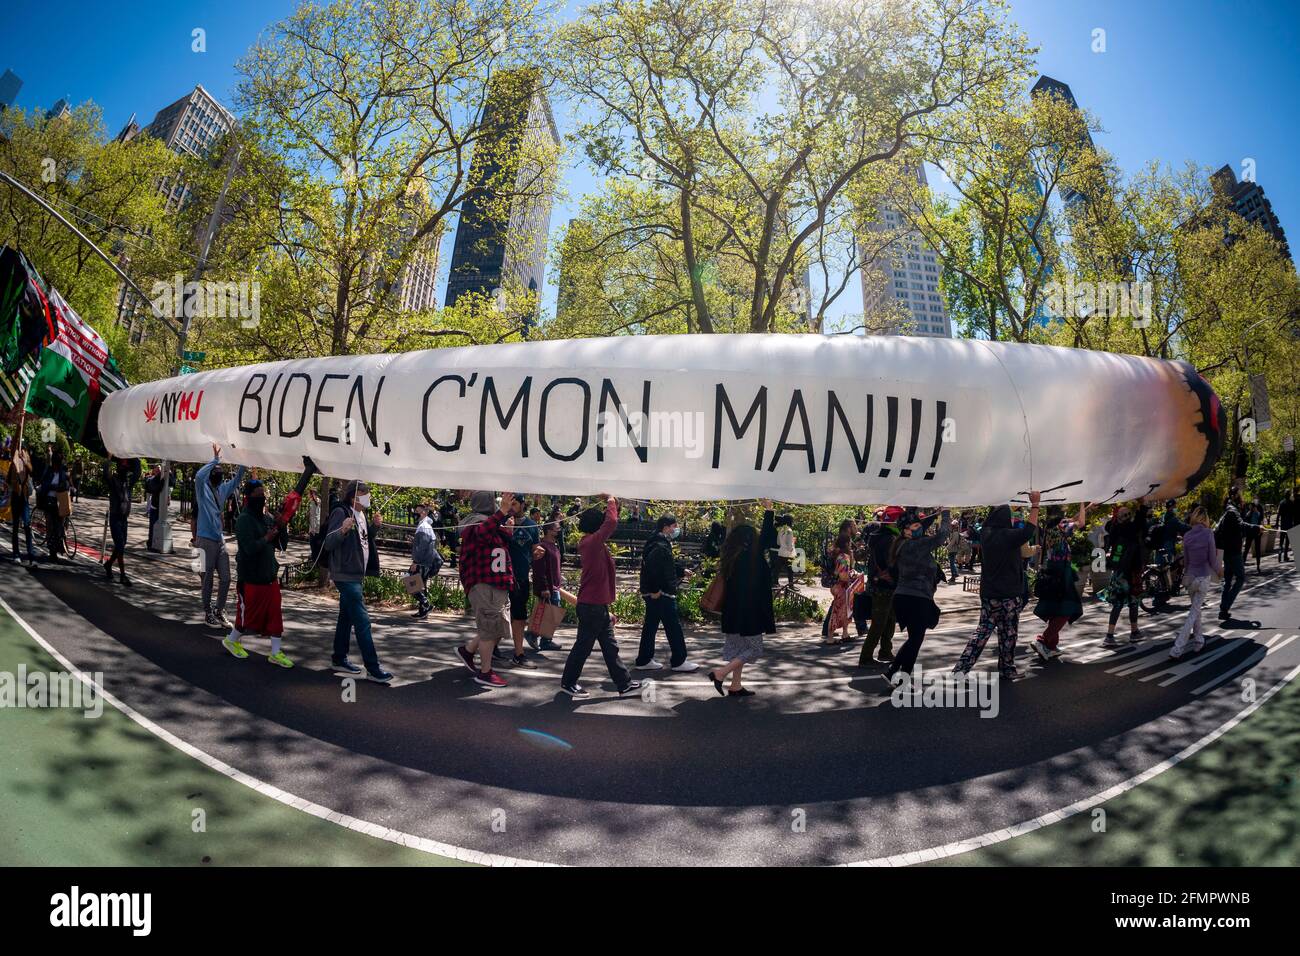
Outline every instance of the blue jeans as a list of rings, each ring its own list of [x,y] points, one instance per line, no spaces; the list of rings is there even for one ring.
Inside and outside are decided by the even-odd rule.
[[[1244,584],[1245,568],[1243,556],[1238,550],[1232,548],[1225,550],[1223,558],[1224,574],[1223,585],[1220,606],[1221,613],[1230,613],[1232,605]]]
[[[670,650],[670,667],[677,667],[686,661],[687,651],[679,615],[676,595],[663,593],[658,599],[645,595],[645,616],[636,664],[640,666],[647,664],[654,657],[655,643],[659,623],[663,624]]]
[[[15,561],[19,559],[19,530],[21,525],[24,531],[28,558],[35,562],[35,554],[33,544],[31,525],[31,508],[26,502],[18,501],[12,507],[11,515],[12,524],[11,528],[13,557]]]
[[[350,645],[350,631],[355,630],[357,644],[367,671],[376,672],[381,669],[372,639],[370,620],[364,604],[361,582],[335,582],[339,592],[339,613],[336,628],[332,664],[339,665],[347,658]]]

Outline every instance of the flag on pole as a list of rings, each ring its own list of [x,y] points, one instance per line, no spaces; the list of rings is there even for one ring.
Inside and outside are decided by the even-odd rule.
[[[125,387],[127,383],[99,333],[79,316],[54,288],[50,288],[46,296],[55,322],[55,334],[41,350],[39,367],[31,381],[26,407],[29,413],[54,420],[69,438],[95,450],[101,448],[97,428],[98,409],[104,395]]]
[[[25,256],[14,247],[0,247],[0,371],[11,376],[47,341],[55,336],[54,320],[47,297],[45,283]]]

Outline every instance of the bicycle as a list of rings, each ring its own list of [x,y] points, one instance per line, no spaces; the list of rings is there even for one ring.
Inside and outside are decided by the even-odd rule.
[[[31,524],[34,545],[38,551],[49,552],[46,523],[43,510],[37,509],[32,513]],[[73,518],[69,516],[64,519],[64,556],[70,560],[76,560],[80,554],[78,536]]]
[[[1171,561],[1162,552],[1156,556],[1156,561],[1148,566],[1143,574],[1143,592],[1140,603],[1144,611],[1151,613],[1163,611],[1168,605],[1171,598],[1181,592],[1185,566],[1183,556],[1180,552]]]

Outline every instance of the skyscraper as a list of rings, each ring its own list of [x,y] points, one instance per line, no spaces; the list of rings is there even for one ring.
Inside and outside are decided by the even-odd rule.
[[[894,334],[904,331],[912,335],[936,337],[952,337],[951,324],[939,287],[940,269],[936,253],[923,242],[919,232],[909,229],[863,265],[861,272],[864,314],[869,317],[880,313],[887,304],[894,303],[907,311],[909,328],[886,327],[880,334]],[[904,228],[905,220],[893,205],[883,202],[869,228],[875,233],[891,233]],[[923,165],[918,164],[906,170],[923,188],[928,186]]]
[[[1248,222],[1262,226],[1280,243],[1284,254],[1291,259],[1291,254],[1284,230],[1262,188],[1253,178],[1239,181],[1231,165],[1225,165],[1212,174],[1211,181],[1214,190],[1225,198],[1235,213]]]
[[[12,70],[6,69],[4,73],[0,78],[0,112],[14,105],[23,82]]]
[[[554,184],[554,156],[560,141],[545,93],[538,87],[539,73],[530,67],[497,73],[491,81],[484,113],[483,131],[475,146],[468,180],[484,189],[484,193],[467,201],[462,208],[454,242],[445,300],[450,307],[465,293],[493,294],[497,289],[512,291],[540,290],[543,282],[547,239]],[[501,208],[502,191],[509,196],[508,210]]]
[[[406,262],[393,282],[390,292],[398,308],[403,311],[422,311],[436,307],[436,277],[439,260],[439,249],[442,236],[442,223],[434,231],[420,239],[410,251]],[[419,227],[429,216],[427,185],[418,179],[408,190],[402,205],[404,224],[401,231],[403,240],[410,242]]]
[[[226,133],[234,127],[235,117],[199,84],[192,91],[159,111],[143,132],[156,139],[178,154],[204,158]],[[166,195],[169,210],[181,208],[188,196],[188,189],[181,180],[168,178],[160,186]]]

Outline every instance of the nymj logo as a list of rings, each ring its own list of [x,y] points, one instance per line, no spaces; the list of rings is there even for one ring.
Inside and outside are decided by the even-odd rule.
[[[146,422],[173,423],[179,421],[198,420],[204,390],[197,391],[181,391],[166,393],[160,399],[156,397],[149,399],[144,406],[144,415]]]

